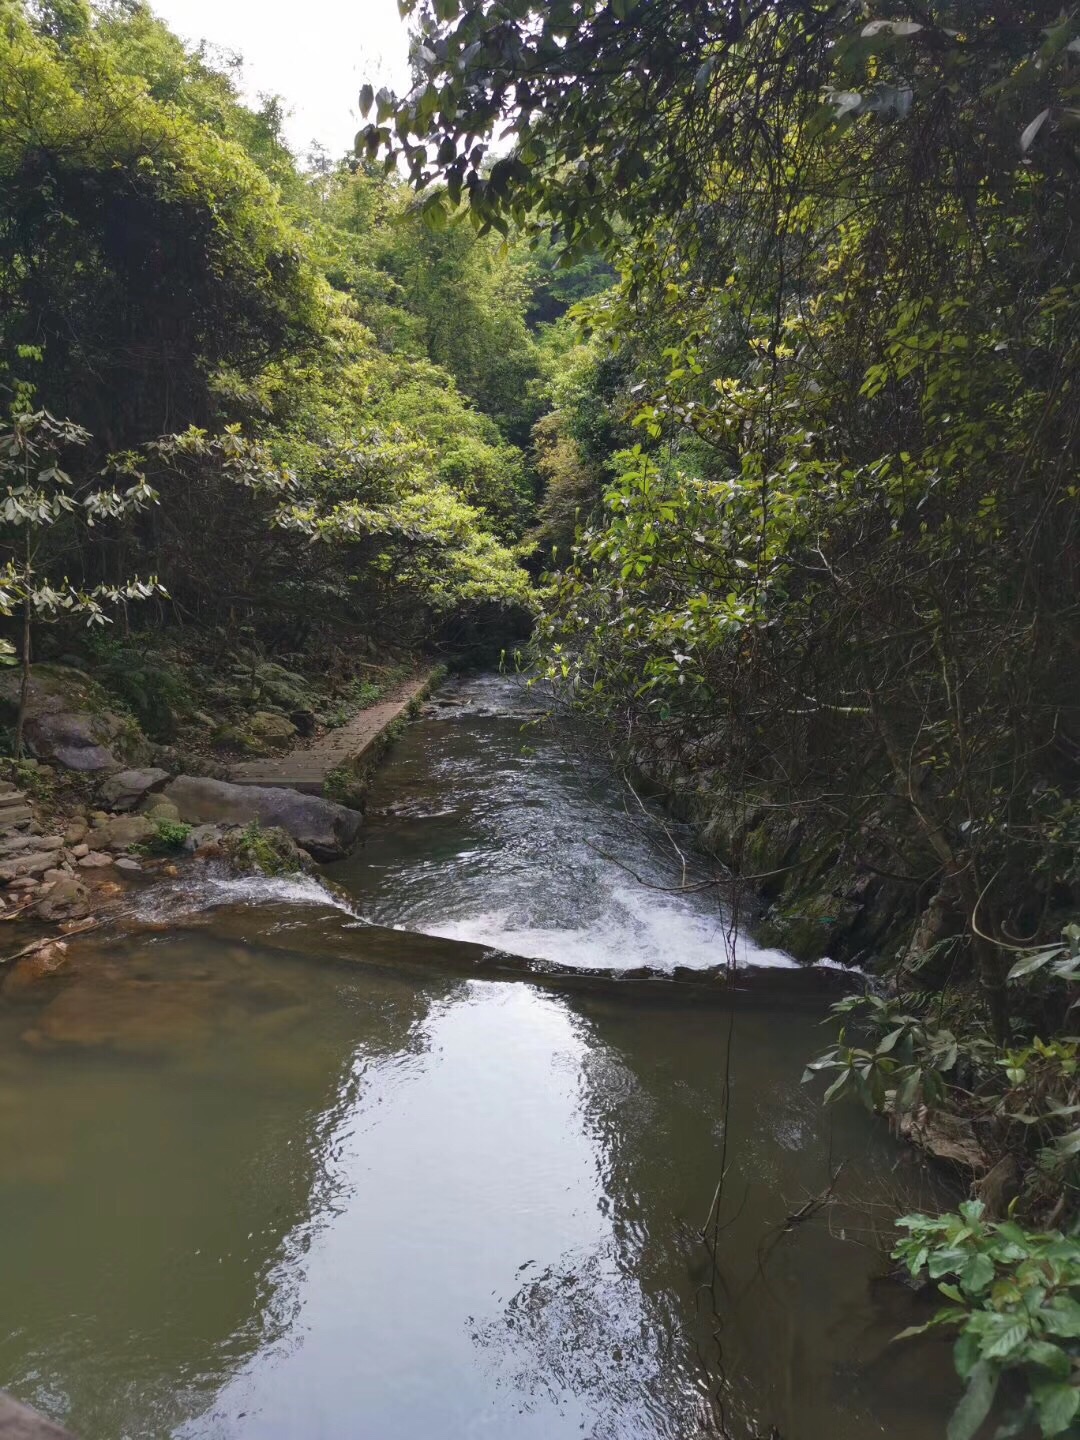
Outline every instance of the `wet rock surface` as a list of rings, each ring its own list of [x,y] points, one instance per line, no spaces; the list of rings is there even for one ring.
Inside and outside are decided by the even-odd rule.
[[[297,844],[320,860],[332,860],[345,856],[356,842],[363,821],[359,813],[344,806],[290,789],[239,785],[193,776],[180,776],[167,787],[164,795],[177,806],[183,821],[196,824],[247,825],[254,821],[260,825],[284,830]]]

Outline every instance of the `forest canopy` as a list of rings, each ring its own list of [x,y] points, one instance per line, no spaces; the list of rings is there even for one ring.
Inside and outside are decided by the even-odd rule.
[[[535,481],[524,450],[534,418],[528,389],[539,375],[536,339],[526,320],[539,268],[460,227],[434,235],[404,185],[370,167],[325,159],[301,168],[281,140],[278,102],[251,111],[238,98],[236,68],[204,47],[189,51],[145,5],[121,2],[89,8],[77,0],[26,6],[7,0],[0,9],[0,401],[11,420],[44,414],[86,432],[77,445],[46,444],[41,455],[76,489],[121,463],[149,492],[151,503],[88,529],[85,510],[60,505],[26,574],[23,516],[9,514],[10,585],[43,613],[50,595],[84,596],[124,581],[133,567],[158,579],[162,590],[141,621],[241,621],[275,644],[342,622],[407,640],[482,611],[529,608],[531,583],[521,564]],[[20,452],[10,456],[8,477],[22,480],[24,509],[40,502]]]

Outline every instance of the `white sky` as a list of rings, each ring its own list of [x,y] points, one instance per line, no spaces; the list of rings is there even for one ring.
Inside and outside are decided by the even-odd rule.
[[[150,0],[153,9],[187,42],[205,40],[240,54],[244,60],[244,89],[253,102],[261,91],[281,95],[290,113],[286,123],[286,136],[295,153],[305,155],[312,141],[319,141],[334,158],[350,149],[360,124],[357,96],[365,80],[403,90],[408,85],[407,28],[397,12],[397,0],[304,0],[299,6],[291,0]]]

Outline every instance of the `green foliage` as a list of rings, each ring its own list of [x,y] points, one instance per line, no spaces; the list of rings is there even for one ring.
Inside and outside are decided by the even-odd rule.
[[[357,151],[372,158],[383,152],[405,164],[418,191],[441,183],[423,203],[434,224],[445,225],[447,210],[464,202],[478,227],[503,233],[532,210],[547,219],[569,262],[586,247],[615,247],[626,229],[638,233],[656,216],[678,220],[679,240],[702,223],[702,203],[714,198],[718,155],[750,174],[754,157],[778,156],[796,138],[825,151],[872,132],[885,154],[896,145],[891,127],[926,116],[931,127],[946,103],[956,123],[983,140],[962,162],[990,176],[1024,156],[1068,174],[1077,84],[1071,49],[1077,20],[1046,0],[1015,6],[1006,27],[986,7],[943,0],[891,19],[828,4],[780,3],[751,10],[687,5],[681,0],[578,0],[572,5],[523,0],[465,5],[452,0],[404,0],[419,32],[413,86],[404,98],[366,86],[359,97],[369,122],[356,137]],[[489,141],[496,134],[516,140],[512,152],[493,158]],[[801,178],[802,165],[778,166],[788,180]]]
[[[323,797],[336,803],[355,808],[362,808],[369,784],[369,777],[365,769],[359,771],[347,762],[343,762],[328,772],[324,779],[322,790]]]
[[[329,727],[336,728],[346,723],[355,716],[356,712],[369,707],[377,703],[387,688],[387,683],[361,679],[355,680],[343,688],[340,693],[338,705],[326,712],[326,722]]]
[[[15,758],[6,768],[6,776],[32,799],[37,802],[47,804],[53,798],[56,788],[56,777],[50,768],[43,767],[36,761]]]
[[[256,820],[247,826],[227,836],[224,843],[226,851],[233,865],[240,870],[253,871],[270,876],[296,873],[300,868],[295,847],[285,833],[276,829],[263,829]]]
[[[821,1074],[833,1077],[824,1095],[825,1104],[849,1095],[859,1099],[868,1110],[898,1116],[916,1111],[920,1106],[939,1107],[947,1095],[947,1077],[956,1067],[959,1052],[956,1037],[947,1028],[932,1026],[923,1017],[905,1012],[900,1000],[869,994],[844,998],[831,1007],[833,1016],[843,1019],[854,1017],[868,1032],[871,1042],[863,1047],[846,1044],[846,1027],[841,1027],[838,1044],[811,1063],[803,1074],[804,1083]]]
[[[949,1440],[970,1440],[990,1412],[1003,1375],[1020,1381],[1022,1399],[999,1434],[1019,1435],[1035,1421],[1045,1437],[1075,1433],[1080,1401],[1080,1240],[1057,1232],[1037,1233],[1011,1222],[989,1223],[980,1202],[964,1202],[957,1213],[940,1216],[908,1215],[897,1223],[909,1233],[893,1250],[914,1278],[930,1277],[950,1304],[925,1325],[903,1332],[907,1336],[942,1326],[959,1331],[954,1350],[956,1369],[968,1386],[949,1426]]]
[[[1080,980],[1080,925],[1071,923],[1063,928],[1061,943],[1054,943],[1032,949],[1015,962],[1010,969],[1007,978],[1013,981],[1044,971],[1053,979],[1072,985]]]
[[[65,445],[81,449],[94,503],[82,516],[97,532],[74,542],[67,523],[45,560],[67,567],[72,582],[41,591],[59,614],[101,597],[123,600],[136,561],[160,576],[169,598],[153,610],[153,623],[253,624],[263,645],[300,644],[313,633],[355,626],[416,644],[445,619],[529,599],[516,548],[527,522],[532,485],[520,447],[537,412],[530,393],[535,345],[525,321],[534,272],[523,252],[510,257],[464,230],[432,235],[397,179],[322,164],[303,174],[281,140],[281,105],[271,98],[252,111],[239,98],[237,61],[188,49],[143,4],[109,3],[94,8],[53,0],[41,5],[8,4],[0,16],[0,397],[13,414],[69,414]],[[31,489],[11,485],[7,521],[41,506],[44,483],[35,475]],[[171,724],[163,711],[148,721],[164,738]]]
[[[272,185],[240,147],[212,123],[202,123],[175,101],[156,98],[133,69],[133,53],[121,54],[128,28],[145,29],[144,12],[114,12],[109,20],[59,42],[34,28],[20,6],[7,5],[0,20],[0,209],[12,222],[0,228],[0,384],[30,379],[47,409],[73,416],[111,450],[124,450],[180,423],[206,424],[213,414],[209,385],[215,368],[227,364],[252,377],[276,349],[304,345],[316,324],[316,284]],[[20,346],[41,347],[45,361],[38,367],[19,357]]]
[[[127,641],[98,632],[89,646],[91,667],[96,681],[132,714],[145,734],[153,740],[166,744],[175,738],[179,722],[194,708],[194,699],[187,674],[152,647],[142,643]]]
[[[167,819],[159,819],[155,825],[155,833],[149,848],[158,853],[168,853],[182,850],[192,830],[191,824]]]

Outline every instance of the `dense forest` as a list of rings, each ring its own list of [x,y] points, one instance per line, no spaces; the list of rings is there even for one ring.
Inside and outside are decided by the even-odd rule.
[[[355,154],[295,159],[282,141],[280,103],[246,108],[229,58],[185,48],[143,4],[2,0],[0,39],[0,357],[7,659],[92,652],[113,676],[228,646],[302,670],[359,649],[511,652],[702,836],[725,879],[744,886],[763,934],[807,961],[828,954],[887,976],[886,987],[838,1006],[839,1040],[811,1072],[932,1146],[936,1116],[948,1115],[990,1160],[976,1197],[951,1218],[910,1217],[899,1258],[942,1284],[967,1390],[951,1440],[975,1434],[1006,1371],[1024,1423],[1071,1434],[1080,1404],[1080,1205],[1080,1042],[1072,1036],[1080,963],[1078,474],[1080,19],[1048,0],[729,4],[660,0],[413,0],[413,87],[405,97],[365,87]]]
[[[564,378],[537,435],[546,520],[562,543],[538,630],[547,676],[701,821],[727,864],[766,896],[770,933],[806,958],[841,952],[890,972],[890,990],[839,1005],[840,1042],[814,1065],[830,1077],[829,1099],[852,1095],[916,1132],[941,1112],[959,1114],[996,1159],[975,1200],[952,1219],[911,1218],[900,1254],[915,1274],[942,1279],[967,1391],[950,1433],[963,1440],[986,1418],[1002,1371],[1024,1378],[1019,1428],[1036,1417],[1047,1436],[1072,1429],[1080,1398],[1074,1366],[1080,1319],[1074,1242],[987,1222],[1008,1212],[1053,1225],[1076,1223],[1078,1042],[1069,1035],[1078,969],[1077,478],[1079,19],[1053,3],[696,5],[673,0],[460,5],[418,5],[417,81],[408,97],[374,96],[362,153],[396,156],[433,212],[464,204],[482,232],[537,229],[568,261],[594,247],[615,258],[620,283],[578,309],[600,350],[584,388]],[[496,130],[515,144],[501,156],[486,145]]]
[[[109,623],[137,580],[156,593],[129,614],[130,628],[249,626],[255,644],[296,651],[335,625],[406,644],[456,619],[529,603],[523,544],[532,517],[537,479],[528,449],[531,428],[544,410],[558,341],[545,342],[539,317],[556,320],[589,274],[562,276],[540,254],[483,241],[464,228],[434,233],[402,184],[373,164],[338,164],[319,154],[300,167],[282,143],[277,102],[255,113],[239,103],[233,70],[205,53],[190,53],[146,7],[5,6],[0,79],[0,380],[11,425],[4,448],[11,595],[29,593],[35,623],[73,614]]]

